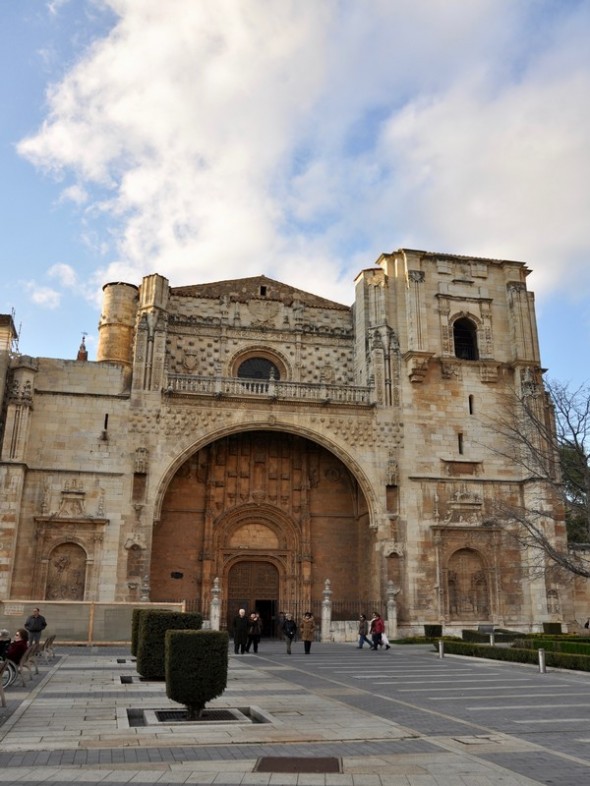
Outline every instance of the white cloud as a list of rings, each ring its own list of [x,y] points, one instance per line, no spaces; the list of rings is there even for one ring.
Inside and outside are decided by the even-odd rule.
[[[47,273],[50,278],[54,278],[58,280],[62,287],[72,289],[78,287],[78,281],[76,272],[70,265],[59,263],[52,266],[47,272]]]
[[[143,274],[160,271],[174,285],[264,273],[344,302],[351,301],[353,276],[382,252],[403,245],[444,251],[523,259],[535,269],[535,287],[541,294],[558,285],[590,288],[586,271],[590,116],[590,70],[587,52],[590,13],[586,5],[488,0],[409,1],[375,0],[371,4],[214,0],[141,0],[104,0],[119,19],[107,37],[100,39],[49,93],[49,115],[38,133],[22,142],[19,151],[40,167],[73,177],[63,196],[109,220],[114,243],[102,268],[86,276],[95,288],[99,276],[136,281]]]
[[[54,289],[40,285],[34,281],[24,282],[24,287],[28,294],[31,301],[37,305],[50,310],[54,310],[60,307],[61,299],[61,294]]]
[[[88,192],[83,187],[78,184],[75,184],[64,189],[61,194],[60,199],[61,202],[71,202],[77,205],[83,205],[88,201],[89,197]]]

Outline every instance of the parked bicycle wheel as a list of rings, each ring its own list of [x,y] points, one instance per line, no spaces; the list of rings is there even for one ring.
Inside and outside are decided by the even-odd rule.
[[[2,673],[2,687],[6,688],[14,683],[18,675],[17,669],[15,665],[12,661],[7,661],[7,664],[5,668]]]

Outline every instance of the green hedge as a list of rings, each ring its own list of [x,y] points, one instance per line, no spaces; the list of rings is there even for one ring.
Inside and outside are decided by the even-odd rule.
[[[151,609],[149,610],[140,610],[139,615],[137,641],[136,666],[138,673],[146,679],[165,679],[165,635],[167,630],[198,630],[202,627],[203,617],[197,613],[185,613],[162,609]]]
[[[538,649],[530,649],[510,647],[495,647],[481,644],[464,642],[445,642],[444,648],[445,653],[493,659],[512,662],[529,663],[538,664]],[[555,652],[545,652],[545,665],[550,667],[585,671],[590,671],[590,655],[574,654]]]
[[[590,641],[575,641],[571,639],[564,639],[536,638],[524,639],[516,642],[515,646],[526,649],[544,649],[548,652],[561,652],[565,653],[586,655],[590,656]]]
[[[511,631],[503,629],[498,629],[494,631],[494,638],[497,643],[503,642],[505,643],[514,641],[523,638],[525,634],[515,631]],[[490,634],[468,629],[462,629],[462,639],[467,642],[475,642],[488,643],[490,638]]]
[[[221,695],[227,686],[228,662],[228,647],[229,637],[227,632],[210,631],[168,630],[165,635],[165,667],[166,691],[168,698],[187,707],[187,719],[192,720],[198,718],[207,702]]]
[[[147,610],[140,608],[135,608],[132,610],[131,631],[131,643],[130,648],[131,654],[134,658],[137,654],[138,637],[140,614]]]
[[[438,647],[437,643],[441,638],[445,641],[460,641],[460,637],[451,636],[437,637],[412,636],[399,639],[391,640],[389,642],[398,645],[423,644],[429,644],[434,643]]]

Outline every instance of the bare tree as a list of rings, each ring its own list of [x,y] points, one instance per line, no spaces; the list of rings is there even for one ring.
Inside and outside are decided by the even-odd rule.
[[[494,435],[486,447],[512,464],[520,494],[493,500],[490,505],[493,517],[509,527],[510,532],[519,540],[527,556],[528,567],[543,573],[554,572],[590,577],[590,386],[585,385],[571,392],[567,385],[556,382],[543,383],[530,374],[524,377],[519,391],[506,394],[501,417],[493,423]]]

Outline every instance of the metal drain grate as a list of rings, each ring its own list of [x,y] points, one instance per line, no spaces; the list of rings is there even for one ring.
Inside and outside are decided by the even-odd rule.
[[[341,773],[341,762],[339,758],[333,757],[263,757],[258,760],[254,772],[279,773]]]
[[[222,709],[204,709],[198,721],[235,721],[236,717],[233,713],[228,710]],[[158,710],[155,714],[159,722],[165,723],[170,722],[187,721],[187,714],[186,710]]]

